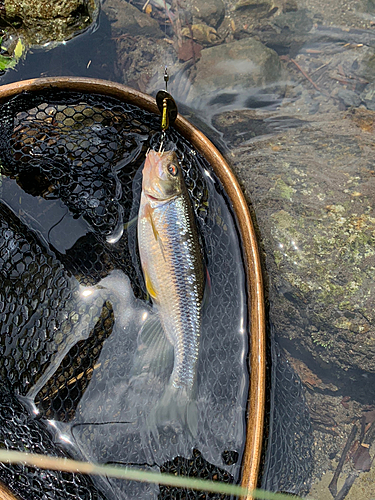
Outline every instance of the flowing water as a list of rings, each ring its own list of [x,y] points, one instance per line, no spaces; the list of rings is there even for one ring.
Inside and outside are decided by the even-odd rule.
[[[272,480],[276,457],[286,442],[278,441],[280,435],[290,436],[283,460],[290,464],[290,475],[297,484],[296,491],[305,492],[298,479],[313,483],[309,495],[320,500],[335,498],[335,486],[328,489],[354,425],[357,429],[338,480],[337,497],[350,499],[375,498],[373,431],[375,387],[374,281],[375,267],[374,165],[375,89],[375,8],[372,0],[342,0],[324,3],[319,0],[210,1],[174,2],[166,4],[105,0],[96,28],[50,50],[30,49],[25,60],[2,77],[2,83],[41,76],[92,76],[121,82],[151,94],[163,86],[164,65],[168,65],[170,77],[168,88],[178,102],[180,112],[198,126],[222,151],[238,177],[251,206],[262,252],[268,308],[271,367],[269,377],[272,387],[269,404],[270,445],[263,485],[276,488],[286,482]],[[134,459],[113,447],[106,431],[83,423],[107,423],[108,401],[97,400],[98,412],[89,406],[99,383],[110,391],[118,373],[132,362],[116,359],[108,373],[115,342],[126,342],[120,335],[120,324],[129,330],[127,349],[133,350],[142,315],[149,312],[140,291],[132,292],[119,264],[111,264],[115,251],[104,241],[126,216],[112,201],[100,240],[90,227],[94,220],[89,203],[105,206],[105,197],[63,192],[64,200],[48,199],[48,183],[40,182],[40,193],[29,192],[30,178],[25,173],[23,183],[2,179],[6,206],[19,217],[24,227],[39,235],[62,260],[61,274],[70,292],[66,307],[85,311],[86,302],[79,300],[80,285],[96,292],[86,297],[101,310],[87,315],[89,326],[98,319],[109,322],[111,333],[103,344],[88,386],[79,388],[83,394],[80,405],[70,417],[69,429],[84,456],[93,456],[88,443],[93,439],[98,459],[126,461]],[[209,462],[225,468],[217,457],[223,446],[240,453],[242,426],[239,422],[235,433],[227,431],[229,442],[220,447],[214,440],[197,446]],[[230,213],[224,210],[225,199],[216,194],[206,175],[210,197],[231,235],[231,249],[234,253],[237,242]],[[98,272],[94,279],[83,270],[92,265],[98,246],[105,251],[105,273]],[[132,143],[134,176],[143,158],[136,146],[148,141],[137,136]],[[306,420],[300,421],[295,414],[304,415],[303,391],[313,428],[312,441]],[[80,320],[74,323],[79,343],[88,335]],[[124,181],[117,170],[106,189],[113,194],[118,180]],[[126,296],[130,304],[123,318],[116,308]],[[158,462],[166,458],[147,452],[144,463]],[[124,373],[122,397],[130,397],[127,378]],[[213,375],[208,374],[202,386],[209,392]],[[118,414],[118,426],[134,417]],[[244,347],[239,348],[237,361],[243,367]],[[60,355],[74,344],[64,339]],[[243,306],[237,305],[236,320],[239,326]],[[94,140],[103,140],[104,130],[98,130]],[[238,340],[244,342],[241,326],[237,327]],[[238,467],[225,469],[237,478]],[[56,415],[67,409],[44,409]],[[243,399],[239,411],[238,423],[243,417]],[[71,143],[77,142],[83,131],[79,130]],[[130,281],[138,279],[132,263],[133,274]],[[202,348],[207,357],[212,346]],[[103,288],[96,288],[101,279],[105,280]],[[22,208],[17,206],[22,189]],[[246,384],[241,382],[242,399]],[[313,471],[308,463],[312,454]]]

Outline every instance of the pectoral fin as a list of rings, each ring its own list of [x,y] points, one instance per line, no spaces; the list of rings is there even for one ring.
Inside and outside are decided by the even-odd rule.
[[[124,223],[124,230],[129,230],[138,220],[138,216],[131,218],[127,223]]]
[[[157,294],[153,286],[149,276],[145,270],[144,272],[145,282],[147,291],[151,298],[156,299],[157,295]]]
[[[153,219],[151,212],[149,216],[152,229],[155,240],[158,240],[159,236],[158,232],[155,226]]]
[[[164,251],[162,241],[160,237],[157,229],[154,222],[152,214],[153,211],[151,207],[149,206],[147,206],[147,210],[146,215],[148,218],[150,222],[153,234],[155,239],[158,243],[160,247],[160,249],[164,259],[165,261]]]

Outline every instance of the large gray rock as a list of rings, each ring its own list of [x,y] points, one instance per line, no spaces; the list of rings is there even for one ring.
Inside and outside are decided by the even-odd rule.
[[[266,266],[269,278],[270,318],[283,345],[309,362],[326,369],[328,380],[362,379],[361,374],[375,374],[375,174],[373,164],[373,136],[375,113],[364,110],[354,110],[349,113],[328,114],[277,134],[232,149],[230,160],[252,204],[261,236],[261,244],[266,257]],[[254,119],[254,112],[237,112],[237,121],[242,130],[246,130],[246,119],[249,129]],[[266,123],[281,122],[281,117],[267,115]]]
[[[1,9],[0,16],[6,21],[9,26],[17,25],[17,33],[22,36],[28,45],[41,44],[52,42],[67,40],[79,32],[87,28],[97,17],[99,1],[95,0],[4,0],[4,9]]]
[[[164,35],[157,21],[130,4],[124,0],[106,0],[103,6],[103,10],[107,14],[112,26],[112,32],[114,36],[119,37],[126,34],[134,36],[140,35],[159,38],[162,38]]]
[[[224,18],[225,12],[225,6],[223,0],[192,0],[189,4],[189,9],[192,15],[194,23],[204,22],[208,25],[216,28],[221,23]]]
[[[258,37],[261,42],[270,47],[275,49],[280,54],[290,54],[293,56],[308,40],[310,36],[309,33],[313,26],[313,19],[312,15],[307,9],[291,10],[283,10],[279,9],[280,15],[276,15],[267,22],[266,20],[256,25],[253,30],[254,35]]]
[[[188,100],[205,100],[216,96],[221,92],[242,92],[246,89],[259,89],[278,80],[281,75],[281,64],[276,53],[255,39],[248,38],[237,41],[213,47],[202,50],[201,57],[197,64],[195,81],[189,91]]]

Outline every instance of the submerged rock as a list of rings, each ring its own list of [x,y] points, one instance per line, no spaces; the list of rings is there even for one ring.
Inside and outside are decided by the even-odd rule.
[[[367,85],[363,91],[360,95],[361,98],[365,105],[367,109],[374,111],[375,111],[375,83],[370,83],[372,84]]]
[[[279,79],[281,75],[281,64],[276,53],[255,39],[249,38],[201,50],[201,57],[196,66],[197,72],[194,85],[190,88],[189,99],[195,100],[215,97],[224,91],[243,91],[243,89],[250,89],[261,88]]]
[[[203,44],[211,45],[218,41],[219,37],[215,29],[203,23],[194,24],[189,27],[186,27],[181,30],[182,35],[188,38],[192,38],[196,41]]]
[[[275,50],[281,55],[288,54],[294,55],[299,49],[309,38],[309,34],[313,26],[313,21],[311,13],[306,9],[293,10],[293,5],[285,6],[283,13],[279,8],[280,15],[276,16],[267,23],[254,27],[254,33],[262,43]]]
[[[355,110],[351,113],[320,116],[320,121],[311,121],[300,126],[241,146],[232,150],[231,162],[251,201],[257,217],[269,277],[270,317],[284,346],[304,359],[312,366],[319,366],[330,382],[348,383],[349,379],[356,387],[369,391],[363,384],[363,375],[375,374],[375,294],[374,290],[375,270],[375,216],[374,212],[375,174],[373,167],[373,136],[369,133],[374,130],[375,113],[364,110]]]
[[[256,0],[238,0],[235,5],[235,9],[238,10],[244,9],[252,11],[256,15],[268,15],[275,7],[271,0],[260,1]],[[277,6],[276,9],[277,11]]]
[[[198,23],[203,22],[210,26],[217,28],[224,18],[225,12],[225,6],[223,0],[193,0],[189,5],[189,9],[192,15],[194,23]]]
[[[117,37],[129,35],[134,36],[139,35],[160,38],[162,38],[164,35],[157,21],[128,3],[121,0],[108,0],[103,4],[103,9],[111,22],[113,35]]]
[[[335,95],[338,97],[345,107],[357,107],[361,104],[361,100],[357,93],[349,89],[339,89]]]
[[[22,35],[28,45],[42,44],[67,40],[79,32],[86,29],[97,19],[99,1],[95,0],[43,0],[4,0],[4,8],[0,10],[0,16],[8,25],[17,28],[17,33]]]

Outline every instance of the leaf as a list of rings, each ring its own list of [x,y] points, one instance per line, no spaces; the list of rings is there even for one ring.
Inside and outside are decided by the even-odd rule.
[[[371,410],[371,411],[364,412],[363,414],[365,417],[365,423],[368,424],[372,424],[375,420],[375,410]]]
[[[0,71],[3,71],[10,68],[14,68],[16,64],[16,60],[13,58],[0,55]]]
[[[179,60],[183,61],[187,61],[194,58],[197,60],[201,57],[201,54],[202,46],[198,44],[191,40],[185,40],[178,48],[178,54]]]
[[[21,40],[22,39],[19,39],[14,50],[14,56],[17,61],[20,59],[23,54],[25,50],[25,47]]]
[[[360,445],[354,455],[353,458],[354,467],[358,470],[363,471],[369,471],[371,467],[371,463],[372,461],[369,452],[368,448],[362,445]]]

